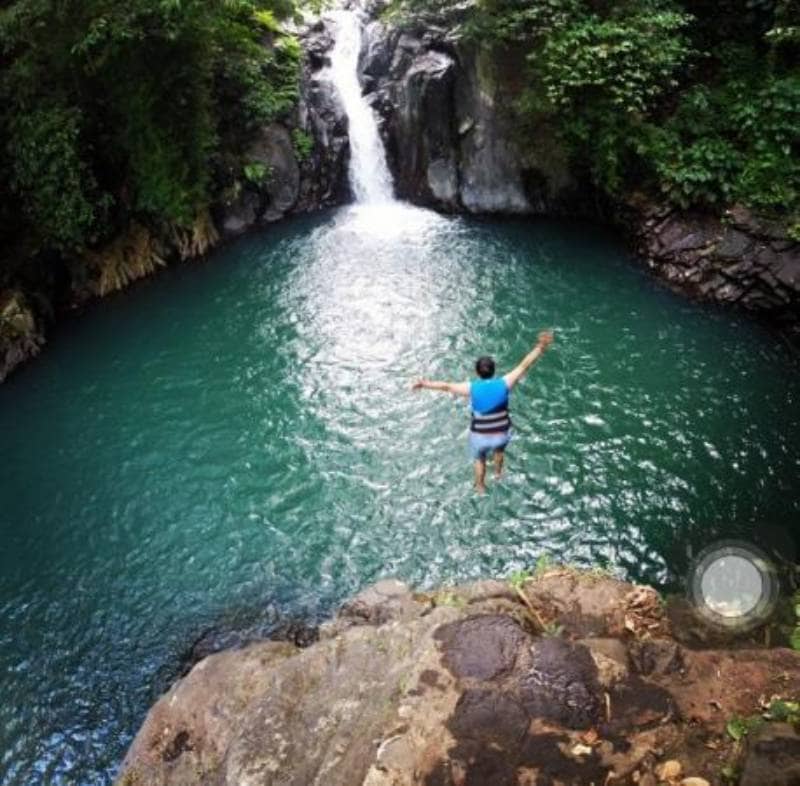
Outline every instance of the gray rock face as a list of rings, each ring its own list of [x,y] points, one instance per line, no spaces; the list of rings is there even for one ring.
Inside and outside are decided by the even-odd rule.
[[[290,214],[310,211],[344,202],[349,198],[347,175],[349,148],[346,117],[333,87],[325,77],[325,71],[330,62],[328,55],[335,39],[324,21],[319,21],[299,33],[304,53],[300,102],[290,117],[264,127],[246,154],[247,162],[264,164],[265,175],[260,183],[248,183],[229,204],[221,206],[219,222],[225,236],[237,235],[260,223],[272,222]],[[310,143],[310,149],[302,156],[295,141],[298,135]]]
[[[265,198],[265,209],[261,220],[270,221],[277,220],[290,211],[296,203],[299,195],[300,172],[289,130],[281,125],[273,124],[263,129],[259,137],[247,152],[247,158],[251,161],[263,164],[266,170],[266,175],[260,189]]]
[[[325,72],[330,63],[329,54],[334,42],[333,34],[326,23],[321,20],[300,35],[305,55],[301,87],[301,97],[297,114],[297,127],[314,140],[309,156],[300,163],[300,177],[299,196],[294,212],[304,212],[345,202],[350,198],[348,179],[349,143],[347,118],[337,94]]]
[[[725,226],[719,219],[707,215],[676,212],[664,207],[631,202],[629,214],[622,223],[632,228],[637,251],[654,273],[665,280],[674,288],[699,299],[737,305],[747,310],[764,316],[796,333],[800,322],[800,245],[780,235],[774,224],[760,221],[741,206],[729,211]]]
[[[460,132],[460,154],[462,162],[461,200],[465,208],[471,212],[491,212],[516,213],[535,212],[535,207],[548,208],[546,204],[535,205],[527,196],[524,185],[527,167],[524,154],[517,143],[508,116],[502,108],[511,104],[511,99],[504,89],[504,63],[489,61],[479,53],[469,52],[469,66],[459,90],[458,102],[460,109],[458,120]]]
[[[261,211],[261,199],[259,194],[251,190],[246,190],[240,194],[238,198],[224,208],[221,221],[222,233],[227,236],[234,236],[244,232],[255,224]]]
[[[233,202],[224,207],[221,220],[223,233],[230,236],[242,233],[257,223],[274,221],[293,211],[298,201],[300,186],[300,171],[289,129],[282,124],[274,123],[263,128],[246,153],[247,163],[263,165],[264,176],[259,183],[248,183]]]
[[[550,142],[553,136],[543,129],[543,143],[532,149],[527,140],[523,147],[518,137],[509,111],[521,63],[514,58],[491,60],[458,39],[447,25],[392,29],[375,20],[366,26],[359,70],[367,96],[381,119],[381,131],[399,197],[447,211],[466,211],[474,213],[521,213],[572,212],[580,200],[576,199],[577,185],[570,172],[563,152]]]
[[[395,181],[398,194],[412,201],[451,210],[459,208],[458,192],[459,188],[454,128],[453,124],[455,115],[454,86],[456,75],[456,63],[450,56],[439,52],[421,52],[411,59],[404,77],[390,87],[381,106],[387,119],[388,148],[395,171]],[[402,48],[397,51],[401,63],[409,49]]]

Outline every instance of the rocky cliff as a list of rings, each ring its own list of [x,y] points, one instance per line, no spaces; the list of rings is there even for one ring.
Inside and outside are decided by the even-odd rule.
[[[320,640],[304,650],[281,642],[263,642],[209,656],[170,689],[151,710],[124,760],[117,785],[337,786],[501,786],[702,785],[723,783],[721,772],[742,771],[741,786],[787,786],[800,778],[800,737],[791,726],[774,721],[753,732],[744,747],[724,732],[731,716],[759,713],[765,698],[800,695],[800,654],[784,649],[693,650],[677,642],[657,592],[603,576],[559,569],[515,585],[488,581],[431,593],[415,593],[398,581],[382,581],[348,602],[320,632]]]
[[[553,129],[544,124],[520,134],[512,108],[521,88],[521,56],[513,51],[487,53],[466,40],[460,32],[466,5],[454,4],[446,14],[389,23],[384,20],[385,0],[375,0],[364,15],[364,37],[359,69],[364,91],[377,114],[398,197],[446,212],[590,215],[617,224],[630,238],[637,257],[670,286],[697,299],[740,306],[800,336],[800,244],[787,237],[783,229],[736,206],[725,217],[679,212],[633,195],[624,201],[601,200],[581,173],[575,172]],[[300,101],[292,115],[261,129],[245,156],[258,174],[245,183],[238,182],[190,230],[161,235],[137,225],[78,265],[65,298],[70,308],[149,274],[173,258],[187,259],[203,254],[222,237],[230,237],[289,215],[344,203],[350,198],[347,173],[349,156],[347,118],[327,73],[334,32],[330,22],[319,20],[297,31],[304,51]],[[46,292],[18,287],[0,292],[0,379],[41,348],[53,298]]]
[[[263,177],[235,193],[229,201],[217,207],[217,220],[226,236],[239,234],[254,226],[273,222],[290,214],[306,212],[347,202],[350,197],[347,173],[349,157],[348,122],[336,91],[327,76],[330,49],[333,45],[333,34],[327,22],[319,20],[297,32],[304,52],[300,91],[301,97],[295,112],[284,121],[263,128],[246,153],[246,160],[262,165]],[[302,147],[296,143],[303,139]]]
[[[701,300],[735,305],[757,315],[763,316],[800,339],[800,245],[787,237],[783,228],[767,220],[760,219],[741,206],[734,207],[721,218],[705,214],[680,212],[633,198],[627,206],[620,206],[617,220],[631,236],[637,256],[658,276],[680,292]]]
[[[584,211],[585,190],[581,190],[550,130],[542,127],[534,140],[526,140],[525,145],[514,131],[514,115],[509,111],[520,88],[521,60],[517,52],[489,55],[464,40],[459,32],[460,12],[457,7],[441,18],[409,20],[397,27],[374,17],[365,27],[360,72],[366,95],[380,118],[380,127],[399,198],[443,210],[476,213],[555,213]]]

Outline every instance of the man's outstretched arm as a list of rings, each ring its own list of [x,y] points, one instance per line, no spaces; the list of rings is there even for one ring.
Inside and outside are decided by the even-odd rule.
[[[512,371],[505,374],[503,378],[510,390],[522,378],[527,371],[541,356],[553,341],[553,333],[550,331],[544,331],[539,334],[538,340],[535,346]]]
[[[469,396],[470,392],[469,383],[454,383],[439,381],[432,381],[425,379],[420,379],[415,381],[412,385],[413,390],[425,389],[449,393],[462,396]]]

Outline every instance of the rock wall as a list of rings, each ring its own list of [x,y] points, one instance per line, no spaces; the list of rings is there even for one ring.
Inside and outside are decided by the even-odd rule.
[[[323,207],[341,204],[350,198],[347,173],[349,157],[347,119],[335,90],[326,76],[325,69],[329,63],[328,54],[333,45],[333,35],[326,22],[320,20],[298,32],[304,55],[298,107],[291,117],[263,128],[246,153],[247,161],[263,165],[264,175],[262,181],[248,184],[217,210],[217,222],[225,236],[237,235],[255,226],[274,222],[287,215],[312,211]],[[296,142],[298,135],[308,141],[308,150],[301,150]]]
[[[380,126],[398,197],[445,211],[479,213],[552,213],[581,211],[582,192],[551,132],[543,127],[533,143],[528,139],[522,146],[509,109],[519,91],[522,60],[518,52],[491,58],[466,43],[458,34],[458,9],[447,20],[409,22],[394,28],[375,18],[366,25],[360,70],[366,96],[380,118]]]
[[[735,305],[754,313],[766,316],[795,335],[800,336],[800,244],[787,238],[782,228],[757,218],[743,207],[733,207],[722,219],[702,214],[683,213],[633,199],[628,210],[622,210],[624,227],[632,234],[637,254],[653,272],[674,288],[697,299]]]
[[[671,637],[669,617],[653,589],[571,570],[552,570],[515,588],[503,582],[486,581],[431,593],[415,593],[399,581],[383,580],[347,603],[334,620],[321,626],[320,641],[302,650],[287,643],[263,642],[209,656],[178,682],[153,706],[122,764],[117,786],[442,786],[588,786],[592,784],[698,786],[722,783],[720,769],[744,764],[743,786],[776,786],[796,782],[799,735],[784,724],[772,723],[752,739],[747,758],[724,731],[730,715],[757,713],[764,696],[791,696],[800,693],[800,654],[784,649],[690,650]]]

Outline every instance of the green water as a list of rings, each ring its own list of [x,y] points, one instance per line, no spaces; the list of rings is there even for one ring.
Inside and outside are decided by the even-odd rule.
[[[0,492],[0,664],[4,693],[0,717],[0,784],[106,784],[152,699],[174,672],[180,654],[203,629],[238,608],[268,620],[281,614],[318,616],[370,581],[393,574],[425,587],[528,567],[542,554],[584,565],[609,565],[625,576],[661,583],[680,580],[690,550],[723,535],[753,535],[766,523],[793,529],[800,511],[798,373],[783,343],[744,319],[688,303],[667,292],[629,261],[618,241],[589,225],[547,222],[481,222],[392,207],[377,211],[350,209],[276,226],[224,249],[205,262],[176,267],[60,326],[43,355],[0,387],[0,435],[3,465]],[[464,404],[445,396],[408,390],[415,374],[464,381],[477,354],[492,353],[504,371],[527,351],[545,325],[556,329],[557,343],[512,396],[516,433],[508,454],[508,476],[483,499],[471,493]]]

